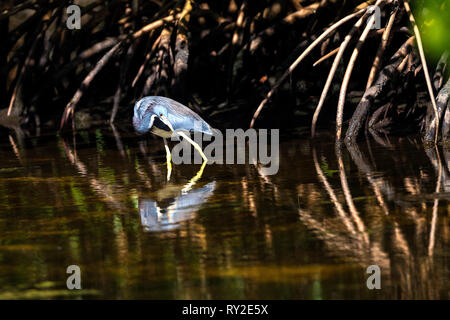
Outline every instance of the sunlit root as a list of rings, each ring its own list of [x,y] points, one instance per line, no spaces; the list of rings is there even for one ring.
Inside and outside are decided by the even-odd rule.
[[[397,16],[397,7],[394,12],[391,15],[388,22],[384,32],[382,36],[382,39],[371,69],[369,75],[368,80],[366,85],[366,89],[370,88],[371,87],[381,65],[381,61],[389,41],[390,35],[391,37],[391,31]]]
[[[370,30],[375,22],[375,15],[372,15],[367,23],[366,27],[361,36],[355,49],[354,50],[347,67],[342,84],[341,89],[339,96],[338,106],[336,118],[336,140],[340,140],[341,136],[342,128],[342,122],[343,112],[347,89],[348,85],[354,66],[356,60],[361,49],[361,48],[365,41]]]
[[[434,111],[435,117],[435,128],[436,126],[434,141],[436,144],[438,139],[439,119],[439,112],[436,103],[432,85],[425,56],[422,42],[419,29],[415,21],[415,19],[409,5],[408,1],[404,0],[403,4],[409,16],[410,21],[413,26],[414,33],[417,39],[417,43],[422,64],[423,70],[424,70],[425,78],[427,85],[428,91]]]
[[[282,76],[275,84],[271,89],[264,100],[262,101],[253,115],[250,125],[250,128],[252,128],[262,109],[267,103],[278,88],[286,79],[293,71],[318,44],[330,35],[339,27],[347,22],[364,14],[368,9],[364,8],[356,12],[345,17],[334,24],[325,30],[316,40],[311,43],[308,47],[291,65],[288,69]]]

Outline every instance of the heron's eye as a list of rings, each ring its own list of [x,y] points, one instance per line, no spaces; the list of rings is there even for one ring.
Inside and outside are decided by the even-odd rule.
[[[160,112],[160,116],[163,116],[162,112],[161,114]]]

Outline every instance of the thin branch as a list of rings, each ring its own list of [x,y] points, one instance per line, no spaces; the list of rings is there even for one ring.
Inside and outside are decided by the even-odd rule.
[[[366,39],[368,34],[372,27],[375,22],[375,14],[373,14],[367,23],[366,27],[361,36],[358,43],[353,52],[347,67],[342,84],[340,92],[337,111],[336,122],[336,139],[338,142],[341,138],[343,116],[343,112],[345,101],[348,84],[354,67],[355,62],[359,54],[360,50]]]
[[[311,136],[314,137],[315,133],[316,124],[322,107],[324,103],[336,71],[340,61],[344,53],[346,48],[353,36],[360,27],[365,19],[366,15],[362,16],[355,24],[340,46],[331,68],[324,87],[318,104],[316,108],[315,112],[313,116],[311,130]]]
[[[146,65],[147,65],[150,60],[150,59],[156,48],[159,44],[161,40],[161,34],[160,34],[153,44],[151,49],[146,55],[144,61],[140,67],[133,81],[131,86],[134,87],[141,76],[142,75]]]
[[[313,65],[313,67],[315,67],[321,63],[325,61],[333,56],[339,51],[339,47],[337,47],[337,48],[326,54],[317,60]],[[385,28],[383,28],[376,31],[372,33],[369,33],[368,38],[375,35],[383,34],[385,30]]]
[[[326,54],[316,61],[313,65],[313,67],[315,67],[319,64],[335,55],[339,50],[339,47]]]
[[[323,40],[329,35],[335,31],[340,26],[356,17],[358,17],[364,13],[367,9],[364,8],[356,12],[345,17],[334,24],[328,28],[300,55],[276,83],[271,89],[264,100],[260,104],[255,112],[253,116],[250,125],[251,129],[254,125],[254,124],[262,109],[269,100],[274,93],[278,88],[284,81],[293,71],[304,58]]]
[[[121,41],[108,51],[97,63],[93,70],[91,70],[81,84],[79,89],[77,90],[75,94],[71,100],[66,106],[61,119],[60,126],[60,131],[64,126],[69,117],[73,118],[74,110],[76,106],[82,97],[87,88],[89,87],[92,81],[99,72],[109,61],[122,44],[123,42]]]
[[[320,7],[320,1],[313,3],[307,7],[305,7],[288,15],[280,22],[274,25],[269,27],[262,31],[257,34],[245,47],[248,48],[251,53],[254,53],[262,44],[265,39],[277,33],[277,31],[285,25],[291,25],[295,22],[301,19],[305,19],[313,14],[315,14]]]
[[[7,9],[1,12],[0,15],[0,20],[2,20],[8,18],[8,17],[13,15],[20,11],[34,7],[35,4],[37,4],[37,1],[35,0],[28,0],[10,9]]]
[[[134,39],[136,39],[149,32],[155,29],[160,27],[165,23],[171,22],[180,17],[180,13],[176,15],[170,15],[164,18],[155,21],[145,26],[139,30],[137,31],[132,35]]]
[[[28,68],[32,63],[32,58],[35,51],[37,45],[45,34],[48,28],[56,17],[57,17],[57,13],[60,9],[55,9],[51,14],[50,18],[43,22],[42,30],[40,23],[37,31],[37,35],[34,40],[32,45],[22,67],[18,78],[8,107],[7,116],[10,116],[19,91],[21,88],[23,79],[26,72]]]
[[[423,67],[428,90],[434,111],[435,115],[436,128],[434,141],[436,144],[438,139],[439,121],[440,123],[439,115],[436,103],[431,80],[429,73],[425,55],[419,29],[416,22],[407,0],[404,0],[404,6],[409,16],[410,21],[413,26],[415,37],[416,35],[417,43],[421,60]]]
[[[369,75],[368,80],[366,86],[366,90],[371,87],[375,79],[375,77],[381,65],[381,60],[382,58],[390,38],[392,28],[394,24],[397,13],[397,9],[396,11],[392,13],[390,17],[384,32],[382,36],[381,42],[379,47],[371,69]]]
[[[76,92],[71,101],[67,104],[62,116],[60,124],[60,131],[64,126],[70,116],[73,119],[74,109],[82,97],[85,91],[90,85],[92,81],[103,67],[107,64],[124,42],[124,39],[118,43],[105,54],[97,63],[93,70],[91,70],[81,84],[79,89]],[[136,39],[140,37],[154,29],[159,27],[163,25],[164,23],[172,21],[177,17],[179,17],[179,13],[177,16],[172,15],[155,21],[145,26],[139,30],[132,34],[132,38]]]

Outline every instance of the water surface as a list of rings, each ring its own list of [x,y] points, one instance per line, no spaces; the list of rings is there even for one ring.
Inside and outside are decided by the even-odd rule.
[[[164,147],[161,139],[137,136],[126,130],[107,127],[88,131],[80,131],[74,136],[46,135],[24,138],[14,132],[0,137],[0,299],[8,298],[219,299],[405,299],[449,299],[449,241],[450,151],[426,149],[417,138],[368,139],[355,146],[336,149],[333,138],[326,136],[314,141],[307,138],[282,138],[280,149],[280,169],[277,175],[264,176],[259,167],[252,165],[207,165],[199,178],[200,165],[174,165],[171,178],[167,183]],[[82,270],[82,290],[66,290],[66,267],[77,264]],[[381,290],[368,290],[366,267],[374,264],[382,268]]]

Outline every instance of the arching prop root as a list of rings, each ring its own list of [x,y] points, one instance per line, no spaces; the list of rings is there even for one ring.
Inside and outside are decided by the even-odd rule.
[[[434,135],[432,141],[437,142],[440,118],[444,112],[445,106],[440,111],[433,93],[432,84],[425,57],[420,33],[408,1],[377,0],[373,6],[368,6],[345,17],[328,28],[314,41],[301,54],[297,59],[279,79],[271,89],[255,111],[250,124],[252,128],[261,111],[279,87],[293,71],[317,45],[335,32],[338,27],[355,18],[359,18],[344,39],[338,48],[325,55],[314,64],[314,66],[335,55],[334,60],[312,119],[311,133],[314,138],[319,115],[324,105],[335,74],[349,44],[353,42],[356,35],[361,33],[350,58],[343,78],[339,95],[336,117],[336,141],[341,140],[343,123],[344,107],[347,96],[347,90],[353,70],[359,54],[374,24],[380,10],[384,10],[388,17],[386,25],[382,33],[381,41],[367,79],[365,91],[357,108],[353,115],[350,125],[346,134],[346,140],[355,141],[374,104],[374,100],[385,90],[393,75],[400,72],[400,74],[407,64],[407,70],[411,70],[411,57],[406,57],[411,49],[412,37],[408,40],[385,66],[382,72],[378,72],[383,67],[383,57],[390,43],[390,39],[396,24],[400,21],[402,16],[406,13],[412,26],[421,62],[421,68],[415,68],[415,76],[419,70],[423,69],[428,92],[434,112],[432,119],[433,125],[428,127],[427,140],[431,131]],[[437,77],[433,80],[436,83],[442,82],[442,74],[437,73]],[[364,26],[363,31],[359,30]]]

